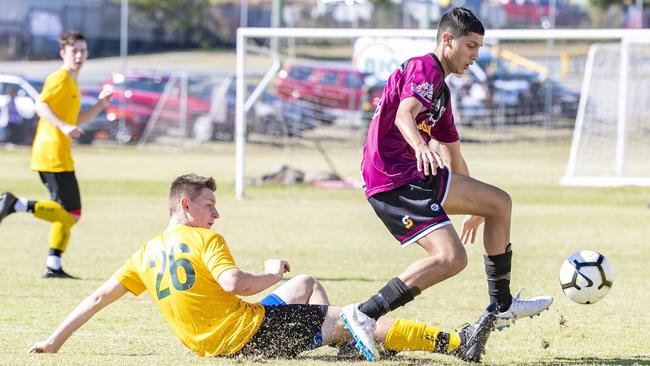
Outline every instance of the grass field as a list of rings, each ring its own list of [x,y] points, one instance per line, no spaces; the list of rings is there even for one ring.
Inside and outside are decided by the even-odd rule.
[[[377,219],[359,190],[319,190],[305,186],[252,186],[245,201],[235,201],[233,192],[234,148],[230,145],[212,145],[189,151],[96,147],[74,149],[84,208],[83,220],[75,227],[69,249],[64,258],[65,269],[85,279],[81,281],[40,280],[47,249],[48,224],[23,213],[9,216],[0,226],[0,365],[145,365],[250,364],[255,360],[202,359],[188,352],[175,338],[146,294],[136,298],[129,294],[96,316],[65,344],[58,355],[29,355],[26,350],[37,340],[45,338],[70,311],[116,269],[130,253],[165,227],[167,221],[166,190],[172,178],[188,171],[215,176],[220,185],[217,195],[221,217],[213,227],[226,237],[240,268],[260,273],[265,258],[282,257],[292,262],[292,274],[309,273],[322,280],[334,305],[362,301],[413,260],[424,254],[418,247],[400,248]],[[512,239],[515,253],[512,278],[513,291],[526,287],[526,295],[551,294],[556,298],[551,310],[537,318],[521,320],[514,328],[492,334],[483,363],[499,365],[650,365],[649,278],[650,190],[637,188],[599,189],[562,188],[558,184],[568,156],[568,143],[538,144],[468,145],[464,151],[474,176],[508,190],[514,202]],[[406,317],[452,328],[475,319],[487,302],[480,245],[468,246],[470,265],[461,274],[429,290],[407,306],[392,313],[392,317]],[[574,304],[562,294],[557,277],[562,260],[571,253],[584,247],[605,253],[615,272],[613,290],[600,303],[586,306]],[[28,170],[29,150],[0,151],[0,188],[30,199],[48,197],[36,174]],[[248,174],[256,177],[283,162],[311,173],[327,167],[314,150],[297,148],[292,150],[255,146],[248,149]],[[453,358],[409,351],[379,365],[463,364]],[[331,156],[342,175],[358,177],[359,148],[331,147]],[[302,354],[297,360],[275,360],[260,362],[266,365],[325,365],[335,361],[332,347]]]

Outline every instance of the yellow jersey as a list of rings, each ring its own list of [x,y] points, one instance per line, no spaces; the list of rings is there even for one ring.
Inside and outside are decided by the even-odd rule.
[[[117,280],[136,296],[147,290],[174,332],[184,345],[201,356],[231,355],[240,350],[257,331],[264,317],[264,307],[259,304],[251,304],[239,299],[236,295],[225,292],[216,280],[221,273],[236,266],[227,244],[222,236],[210,230],[179,225],[164,232],[148,242],[132,255],[114,275]]]
[[[48,172],[60,172],[75,171],[71,153],[71,138],[67,136],[56,127],[40,117],[33,143],[30,170]],[[64,67],[49,75],[44,84],[39,100],[48,104],[53,113],[60,119],[71,125],[77,125],[81,102],[78,84],[69,74]]]

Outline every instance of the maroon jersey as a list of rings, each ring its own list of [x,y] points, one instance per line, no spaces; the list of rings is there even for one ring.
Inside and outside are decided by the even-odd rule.
[[[417,127],[426,143],[433,139],[443,143],[451,143],[459,140],[452,113],[449,89],[444,80],[444,73],[441,63],[434,54],[427,54],[407,61],[390,75],[370,125],[364,150],[361,166],[366,198],[381,192],[388,191],[424,177],[423,173],[417,171],[417,161],[413,150],[402,135],[395,123],[396,112],[402,100],[413,97],[422,103],[425,108],[416,118]]]

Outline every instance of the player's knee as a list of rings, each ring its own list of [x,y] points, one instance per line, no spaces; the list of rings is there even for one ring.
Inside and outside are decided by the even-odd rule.
[[[306,274],[300,274],[294,277],[295,279],[306,287],[312,287],[315,281],[316,281],[313,277]]]
[[[493,195],[493,199],[491,201],[491,212],[493,216],[509,216],[511,212],[512,208],[512,199],[510,195],[506,192],[498,188],[496,188]]]
[[[81,217],[81,213],[82,213],[81,209],[76,210],[70,211],[69,212],[70,216],[74,219],[74,222],[70,223],[73,225],[80,221]]]
[[[304,292],[306,294],[311,294],[312,291],[315,286],[318,282],[316,279],[311,276],[305,274],[301,274],[294,277],[295,280],[298,284],[299,289],[300,287],[300,292]]]
[[[510,195],[506,192],[505,191],[501,191],[501,199],[504,210],[506,212],[510,215],[512,208],[512,199]]]
[[[444,263],[444,267],[447,268],[448,275],[452,276],[460,272],[465,269],[468,263],[467,255],[465,250],[461,247],[460,249],[455,249],[447,251],[441,254],[440,260]]]
[[[456,252],[453,258],[452,264],[451,268],[455,275],[456,274],[460,272],[466,268],[468,264],[468,260],[466,252],[464,250]]]

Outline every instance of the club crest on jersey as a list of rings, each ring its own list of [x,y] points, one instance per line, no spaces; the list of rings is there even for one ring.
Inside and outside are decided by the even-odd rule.
[[[412,91],[423,98],[428,99],[426,100],[431,100],[431,99],[433,95],[433,85],[428,82],[424,82],[418,85],[414,83],[411,83],[411,87]]]
[[[405,215],[401,220],[403,224],[404,224],[406,229],[410,229],[413,225],[413,221],[410,219],[408,215]]]

